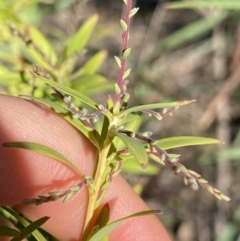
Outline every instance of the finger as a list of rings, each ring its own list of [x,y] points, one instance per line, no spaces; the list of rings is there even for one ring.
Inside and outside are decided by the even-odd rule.
[[[86,175],[91,175],[95,156],[95,151],[91,144],[73,127],[67,123],[64,119],[47,108],[38,105],[31,102],[12,97],[0,96],[0,128],[1,132],[0,139],[1,144],[8,141],[29,141],[43,144],[52,148],[58,151],[70,160]],[[33,152],[14,148],[7,148],[1,147],[0,158],[0,205],[15,205],[20,204],[22,199],[36,197],[39,195],[46,195],[51,191],[61,190],[63,191],[73,184],[79,183],[81,179],[77,173],[55,160]],[[83,228],[87,205],[88,196],[86,188],[84,188],[66,203],[62,204],[60,200],[38,206],[26,206],[18,205],[19,210],[33,220],[45,216],[51,217],[43,227],[60,240],[78,240],[81,234]],[[170,240],[157,218],[153,216],[148,217],[134,218],[126,222],[114,231],[110,240]],[[121,177],[116,177],[112,183],[106,199],[110,204],[112,221],[130,214],[147,209],[145,204],[131,189],[128,185]]]

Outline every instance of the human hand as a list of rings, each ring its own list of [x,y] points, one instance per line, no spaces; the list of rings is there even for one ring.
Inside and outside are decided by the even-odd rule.
[[[39,206],[33,206],[19,205],[24,198],[35,198],[39,195],[47,195],[48,192],[61,190],[65,190],[70,186],[80,182],[79,176],[67,167],[55,160],[45,156],[29,151],[13,148],[9,148],[1,147],[0,156],[0,206],[9,205],[15,205],[18,210],[32,220],[35,220],[43,216],[49,216],[50,218],[42,227],[60,240],[67,241],[78,241],[83,228],[87,205],[88,195],[87,190],[85,187],[67,202],[63,204],[60,200],[53,202],[45,203]],[[37,104],[17,98],[6,96],[0,96],[0,143],[12,141],[25,141],[39,143],[50,147],[56,150],[65,156],[70,160],[86,175],[91,175],[93,169],[93,165],[95,152],[91,144],[73,127],[69,124],[61,117],[50,110]],[[134,240],[143,241],[149,240],[154,241],[171,241],[166,231],[159,221],[154,215],[148,216],[133,218],[126,221],[111,233],[109,240],[114,241]],[[141,198],[134,193],[131,188],[121,176],[117,176],[112,182],[104,201],[109,203],[111,212],[110,220],[112,221],[134,213],[148,209],[147,205],[143,202]],[[6,222],[0,218],[0,223]]]

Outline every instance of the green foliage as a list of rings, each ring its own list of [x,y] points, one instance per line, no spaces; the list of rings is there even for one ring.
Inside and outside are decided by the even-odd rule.
[[[118,68],[118,77],[114,87],[114,96],[109,96],[105,106],[99,104],[88,95],[109,89],[112,84],[108,82],[106,78],[97,73],[107,54],[105,50],[100,51],[92,55],[80,69],[77,65],[77,54],[85,48],[98,21],[98,15],[94,15],[81,26],[76,33],[66,40],[64,49],[59,55],[48,39],[35,27],[19,21],[8,24],[9,29],[5,28],[4,33],[7,37],[3,40],[0,47],[17,45],[16,52],[8,48],[6,53],[0,51],[0,57],[6,64],[7,68],[2,66],[0,70],[0,84],[4,94],[18,95],[45,105],[52,109],[80,131],[86,137],[96,146],[96,159],[93,176],[86,176],[65,157],[49,147],[40,144],[27,142],[9,142],[2,145],[6,147],[19,148],[36,152],[51,157],[76,171],[84,180],[78,184],[71,186],[68,190],[51,192],[48,197],[42,196],[28,200],[23,200],[23,204],[32,204],[39,205],[45,202],[54,201],[62,197],[65,202],[82,189],[83,185],[87,187],[89,196],[83,235],[79,240],[87,241],[108,240],[108,235],[123,222],[131,218],[158,213],[160,211],[142,211],[109,223],[110,210],[107,203],[98,212],[112,179],[120,173],[122,169],[130,170],[134,161],[139,165],[133,172],[144,173],[144,168],[147,174],[156,174],[159,168],[149,163],[150,159],[160,164],[170,166],[176,174],[183,178],[184,182],[196,190],[200,185],[220,200],[230,201],[230,199],[220,191],[214,188],[196,172],[189,170],[179,162],[179,155],[167,153],[168,149],[186,146],[210,144],[218,144],[219,141],[211,138],[183,136],[166,138],[158,140],[151,138],[152,132],[139,133],[137,128],[132,127],[133,123],[140,127],[142,115],[145,114],[150,117],[154,117],[159,121],[168,116],[182,106],[191,103],[195,100],[188,100],[164,103],[155,103],[129,107],[129,101],[130,95],[127,91],[127,79],[132,69],[126,69],[126,62],[131,50],[128,46],[130,19],[138,10],[131,8],[132,0],[125,1],[125,11],[121,23],[123,40],[122,45],[122,52],[120,57],[115,56]],[[208,30],[224,19],[226,14],[218,17],[209,19],[203,19],[169,37],[164,44],[169,48],[173,48],[185,41],[191,39]],[[18,230],[0,227],[0,235],[9,235],[16,238],[33,234],[40,241],[46,241],[36,230],[49,218],[44,217],[34,222],[27,223],[25,219],[21,219],[9,209],[4,209],[26,227],[22,230]],[[219,1],[197,1],[191,2],[172,3],[165,6],[169,8],[221,7],[229,9],[238,6],[237,2],[231,1],[219,3]],[[200,28],[199,32],[191,32],[196,27]],[[180,37],[181,41],[175,42],[176,37]],[[181,35],[185,35],[185,39],[181,39]],[[93,226],[92,221],[96,220]]]
[[[84,47],[89,39],[92,32],[98,20],[98,15],[94,15],[86,22],[84,24],[76,33],[70,40],[68,44],[64,50],[57,64],[59,66],[61,66],[64,61],[71,56],[76,53],[81,51]],[[95,61],[95,57],[94,55],[94,59]],[[94,62],[93,59],[92,62]]]
[[[220,0],[222,1],[217,0],[213,0],[207,1],[208,0],[203,1],[200,0],[196,1],[183,1],[185,2],[180,1],[166,4],[165,6],[170,9],[185,8],[210,8],[212,7],[225,9],[234,10],[240,10],[240,4],[238,0]]]
[[[131,218],[137,217],[141,217],[147,215],[160,213],[160,211],[156,211],[150,210],[148,211],[144,211],[136,213],[132,215],[127,216],[121,219],[120,219],[108,224],[102,228],[92,236],[89,240],[90,241],[100,241],[109,234],[123,222]]]
[[[218,140],[209,138],[201,137],[183,136],[180,136],[176,137],[172,137],[160,139],[158,143],[159,147],[161,147],[161,149],[166,150],[179,147],[189,146],[200,145],[213,144],[217,144],[221,143]]]
[[[219,14],[216,16],[210,16],[206,18],[201,18],[201,19],[187,25],[187,26],[180,29],[176,31],[162,40],[158,47],[159,49],[170,50],[178,47],[182,44],[184,44],[188,41],[193,40],[200,36],[201,36],[209,31],[215,26],[216,26],[220,23],[225,19],[226,19],[227,15],[226,13],[222,13],[224,14]]]
[[[42,235],[40,231],[38,231],[38,228],[50,218],[48,217],[43,217],[33,222],[29,222],[23,215],[18,213],[17,211],[12,208],[8,207],[2,207],[4,208],[0,208],[0,214],[4,217],[5,217],[12,222],[15,226],[18,222],[25,228],[18,230],[6,227],[1,226],[0,231],[0,236],[16,237],[15,238],[14,240],[21,240],[25,238],[29,235],[32,234],[35,238],[38,241],[46,241],[45,237]]]
[[[83,175],[77,167],[70,161],[62,155],[56,151],[51,148],[40,144],[27,142],[7,142],[9,143],[4,143],[3,147],[12,147],[24,149],[36,152],[55,159],[66,165],[71,168],[81,176],[83,177]]]
[[[49,91],[44,82],[36,79],[30,72],[32,68],[36,75],[49,78],[50,77],[55,81],[62,83],[79,91],[89,94],[94,94],[103,90],[109,90],[112,85],[108,82],[106,78],[97,73],[107,54],[105,50],[100,51],[88,59],[82,68],[75,70],[78,58],[77,54],[84,49],[98,20],[98,16],[94,15],[85,22],[73,36],[68,40],[64,39],[66,43],[63,52],[58,55],[49,41],[37,28],[32,25],[27,24],[18,19],[17,23],[8,21],[8,25],[3,28],[3,38],[0,42],[0,58],[8,68],[0,67],[0,84],[3,93],[14,95],[31,95],[37,97],[43,97],[50,99],[49,95]]]

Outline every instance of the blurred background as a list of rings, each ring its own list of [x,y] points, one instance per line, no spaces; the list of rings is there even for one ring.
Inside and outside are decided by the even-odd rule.
[[[160,218],[175,241],[240,241],[240,134],[239,130],[240,122],[240,16],[238,9],[210,8],[182,9],[169,9],[162,7],[167,3],[175,1],[135,0],[134,5],[141,8],[137,15],[132,19],[130,37],[130,45],[132,52],[128,60],[128,65],[132,70],[128,87],[131,94],[130,105],[137,104],[195,99],[195,103],[179,108],[172,117],[167,117],[160,122],[147,118],[143,119],[141,126],[141,131],[152,131],[156,139],[174,136],[204,136],[218,139],[222,141],[222,145],[180,148],[172,151],[181,155],[181,162],[189,169],[196,171],[213,185],[231,198],[230,202],[219,201],[207,191],[202,189],[194,191],[187,187],[179,177],[175,176],[170,168],[160,166],[145,174],[137,174],[133,167],[126,167],[124,175],[129,182],[148,204],[153,209],[161,209],[163,213]],[[90,39],[82,52],[77,58],[76,69],[81,67],[88,57],[103,50],[107,54],[98,72],[103,77],[111,84],[117,77],[117,67],[114,62],[114,56],[120,54],[121,38],[121,30],[119,26],[123,4],[121,0],[32,0],[0,0],[0,28],[1,32],[0,41],[0,93],[18,95],[28,88],[16,77],[23,73],[26,64],[32,64],[25,54],[23,45],[9,29],[8,21],[12,22],[22,29],[34,26],[39,29],[51,44],[57,53],[61,52],[69,36],[73,35],[86,20],[95,13],[99,13],[99,19]],[[106,88],[100,89],[96,87],[95,91],[90,91],[89,95],[100,102],[105,103],[106,99],[106,93],[112,93],[107,83]]]

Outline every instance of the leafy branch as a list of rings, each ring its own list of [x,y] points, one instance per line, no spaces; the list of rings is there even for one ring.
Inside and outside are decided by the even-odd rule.
[[[146,211],[134,214],[108,224],[109,210],[107,204],[102,210],[99,215],[105,221],[103,226],[99,226],[96,218],[103,199],[113,178],[120,173],[123,162],[128,160],[125,156],[134,158],[139,166],[143,169],[147,168],[149,159],[161,164],[170,166],[176,174],[182,177],[185,184],[190,185],[192,189],[197,190],[199,185],[207,190],[219,199],[229,201],[230,199],[218,190],[214,188],[196,172],[189,170],[179,162],[179,156],[169,154],[166,150],[177,147],[182,146],[206,144],[216,144],[220,142],[214,139],[196,137],[192,138],[186,137],[182,137],[169,139],[155,140],[151,138],[152,133],[148,132],[140,133],[136,133],[128,129],[126,124],[132,121],[134,116],[145,114],[160,121],[164,118],[170,116],[181,106],[189,104],[196,100],[188,100],[166,103],[156,103],[129,107],[129,101],[130,95],[127,91],[128,77],[132,69],[126,69],[127,59],[131,52],[131,48],[128,45],[129,37],[130,19],[137,13],[138,9],[132,7],[132,0],[124,0],[124,17],[120,20],[120,24],[122,31],[122,48],[120,57],[115,56],[115,60],[119,69],[117,80],[114,86],[115,93],[113,97],[109,96],[107,100],[106,106],[97,103],[86,95],[72,88],[71,84],[66,85],[59,80],[60,76],[52,75],[46,69],[46,73],[36,66],[33,71],[29,71],[33,79],[38,79],[51,88],[55,98],[40,98],[33,96],[28,97],[24,96],[22,97],[44,104],[53,109],[72,125],[82,132],[96,147],[96,158],[92,176],[86,176],[67,159],[63,155],[48,147],[36,143],[24,142],[12,142],[4,143],[3,147],[15,147],[30,150],[53,158],[57,160],[77,172],[82,181],[64,191],[58,191],[52,192],[47,196],[40,195],[36,198],[22,200],[24,204],[33,204],[38,205],[63,198],[63,202],[68,200],[82,189],[82,187],[87,186],[89,195],[83,234],[78,240],[91,241],[101,240],[105,237],[122,222],[129,218],[158,213],[160,211]],[[50,62],[44,55],[43,52],[34,45],[32,40],[28,39],[11,25],[10,28],[18,34],[27,44],[31,43],[35,49],[42,57],[51,68],[54,71],[62,66],[70,57],[83,48],[89,37],[92,30],[96,23],[98,16],[94,15],[72,39],[69,44],[62,53],[59,60],[54,63]],[[79,45],[77,43],[89,27],[91,29]],[[125,145],[122,149],[116,144],[115,140],[119,140]]]

